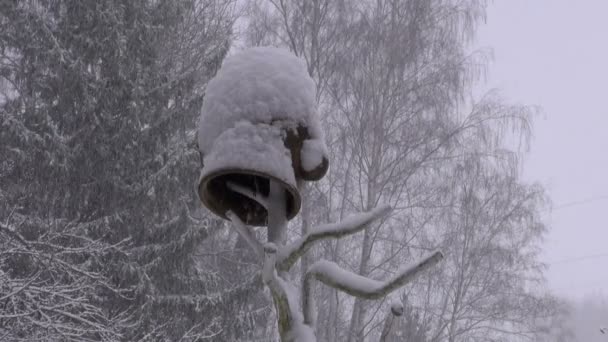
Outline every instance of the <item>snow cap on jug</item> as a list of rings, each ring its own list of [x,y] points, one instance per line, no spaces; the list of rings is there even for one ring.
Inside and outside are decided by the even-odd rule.
[[[323,177],[328,167],[327,151],[317,113],[315,84],[308,74],[305,62],[286,50],[270,47],[258,47],[245,50],[227,58],[215,77],[207,86],[198,128],[198,143],[202,158],[203,167],[199,187],[199,194],[203,203],[213,212],[225,218],[229,209],[250,225],[264,225],[266,220],[266,211],[261,204],[235,191],[229,184],[253,193],[267,194],[269,179],[279,181],[286,190],[288,218],[293,218],[300,209],[300,198],[297,188],[297,180],[317,180]]]

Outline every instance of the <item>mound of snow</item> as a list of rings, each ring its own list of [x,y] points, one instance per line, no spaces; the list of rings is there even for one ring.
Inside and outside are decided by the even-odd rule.
[[[328,155],[324,142],[319,139],[308,139],[303,142],[302,148],[300,152],[300,156],[302,165],[304,171],[311,171],[316,169],[323,163],[323,159]]]
[[[255,124],[245,121],[236,122],[235,127],[226,130],[214,141],[210,153],[205,157],[204,174],[212,173],[217,170],[228,168],[251,170],[251,169],[270,174],[289,184],[295,185],[294,173],[291,167],[291,156],[289,150],[284,146],[280,129],[271,125],[261,124]]]
[[[199,124],[198,138],[199,148],[204,156],[210,152],[214,142],[222,133],[231,128],[238,122],[247,121],[253,124],[262,123],[277,125],[279,123],[287,128],[302,125],[308,128],[311,138],[323,141],[317,112],[315,84],[308,74],[304,61],[284,49],[269,47],[257,47],[248,49],[227,58],[216,75],[207,86]]]

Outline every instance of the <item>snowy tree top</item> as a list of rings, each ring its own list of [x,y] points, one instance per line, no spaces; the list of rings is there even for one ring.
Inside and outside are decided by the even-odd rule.
[[[299,124],[308,127],[311,138],[322,138],[316,106],[316,86],[308,74],[305,62],[286,50],[272,47],[256,47],[245,50],[227,58],[216,75],[207,86],[199,124],[198,140],[200,149],[204,156],[209,153],[216,138],[223,132],[233,127],[240,121],[246,121],[256,124],[260,123],[289,125],[293,127]]]

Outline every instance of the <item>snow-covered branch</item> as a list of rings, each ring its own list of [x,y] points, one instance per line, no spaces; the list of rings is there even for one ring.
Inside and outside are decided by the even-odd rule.
[[[249,227],[247,227],[245,223],[235,214],[230,211],[226,213],[227,218],[230,219],[238,233],[243,237],[259,258],[264,258],[264,249],[262,245],[255,237],[251,231]]]
[[[281,249],[278,256],[277,268],[282,271],[288,270],[296,263],[298,259],[308,251],[313,245],[317,241],[331,238],[336,239],[357,233],[365,229],[370,223],[388,213],[392,209],[387,204],[376,208],[368,212],[358,213],[348,217],[340,222],[322,225],[313,230],[297,240]]]
[[[443,258],[443,254],[439,250],[427,256],[422,258],[413,264],[399,270],[395,276],[383,282],[365,277],[346,270],[334,263],[326,260],[321,260],[314,263],[309,269],[306,274],[306,281],[310,281],[314,278],[329,286],[356,297],[367,299],[377,299],[386,295],[414,279],[418,274],[439,262]]]
[[[276,266],[277,246],[273,243],[266,243],[263,248],[265,259],[262,274],[263,281],[271,291],[277,311],[279,331],[281,335],[285,337],[284,341],[293,342],[315,342],[316,339],[310,326],[304,323],[303,317],[300,311],[297,292],[291,283],[285,280],[277,273]]]
[[[5,233],[8,237],[17,241],[25,247],[28,248],[29,246],[28,242],[17,232],[14,230],[7,224],[0,223],[0,233]]]
[[[47,232],[27,240],[9,225],[1,223],[0,228],[0,265],[10,265],[19,259],[19,272],[13,272],[10,267],[0,269],[0,300],[3,304],[0,314],[0,340],[21,340],[19,336],[28,336],[22,340],[41,340],[84,341],[120,339],[120,330],[129,324],[129,314],[125,311],[110,316],[97,302],[98,294],[110,295],[126,299],[130,289],[122,289],[114,286],[110,280],[101,272],[102,262],[109,254],[122,256],[123,240],[115,245],[77,235],[82,226],[56,224],[54,230],[44,225],[39,226]],[[7,330],[7,335],[2,335],[3,329]],[[39,222],[28,218],[30,222]]]
[[[277,248],[274,243],[266,243],[263,247],[264,258],[265,256],[262,274],[262,278],[264,283],[272,287],[271,283],[273,283],[276,279],[275,269]]]

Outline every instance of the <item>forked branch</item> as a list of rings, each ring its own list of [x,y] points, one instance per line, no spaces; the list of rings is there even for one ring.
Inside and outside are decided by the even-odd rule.
[[[318,227],[292,243],[280,249],[277,261],[277,269],[283,271],[288,271],[297,261],[304,254],[313,246],[316,241],[332,238],[335,239],[354,234],[363,230],[372,222],[388,213],[391,209],[389,205],[384,205],[367,212],[360,213],[350,216],[338,223],[325,224]]]
[[[266,243],[263,248],[264,256],[264,263],[262,273],[263,282],[267,285],[271,292],[277,312],[277,318],[279,331],[282,341],[291,342],[316,342],[313,330],[302,321],[302,316],[299,311],[297,296],[293,296],[296,292],[289,281],[286,281],[276,273],[276,257],[277,249],[275,243]]]

